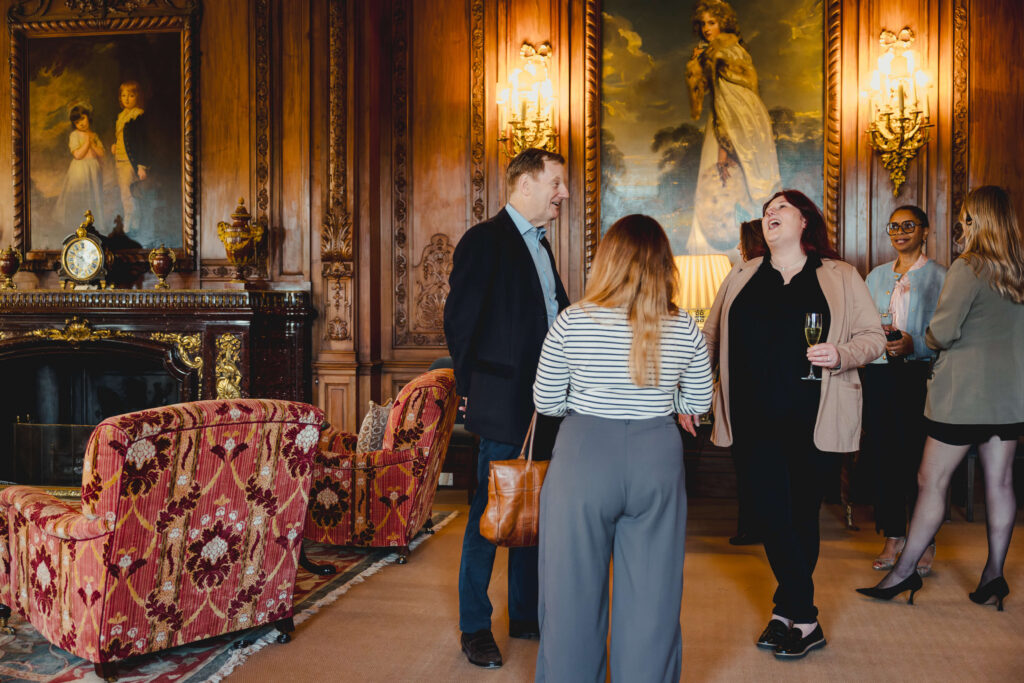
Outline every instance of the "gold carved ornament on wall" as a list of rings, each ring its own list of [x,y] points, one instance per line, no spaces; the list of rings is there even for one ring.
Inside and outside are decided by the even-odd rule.
[[[221,399],[242,398],[241,384],[243,376],[239,368],[241,344],[240,339],[232,334],[226,333],[219,336],[216,341],[217,354],[215,371],[216,375],[216,398]]]
[[[186,366],[197,371],[197,383],[196,400],[202,399],[203,377],[203,360],[201,350],[201,333],[189,334],[163,333],[158,332],[150,335],[153,340],[174,345],[179,357]]]

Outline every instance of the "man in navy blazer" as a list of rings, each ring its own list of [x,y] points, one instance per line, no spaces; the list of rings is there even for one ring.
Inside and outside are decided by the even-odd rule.
[[[558,217],[564,200],[568,198],[563,156],[531,147],[513,158],[505,172],[509,201],[498,214],[466,231],[454,251],[449,293],[444,309],[444,329],[454,366],[457,393],[467,399],[466,429],[480,436],[478,483],[470,508],[463,544],[459,581],[461,648],[471,663],[488,668],[501,667],[501,655],[490,630],[492,607],[487,595],[496,548],[479,534],[479,522],[487,501],[487,483],[490,461],[517,458],[534,409],[532,390],[543,340],[559,311],[568,305],[568,298],[557,273],[544,226]],[[537,547],[510,549],[508,593],[509,636],[523,638],[539,637],[538,608]],[[549,448],[555,425],[539,416],[534,450]]]

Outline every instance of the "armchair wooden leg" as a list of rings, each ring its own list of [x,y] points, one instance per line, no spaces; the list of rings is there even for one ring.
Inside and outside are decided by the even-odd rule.
[[[287,617],[274,623],[275,628],[279,631],[276,642],[283,644],[291,641],[291,634],[294,630],[294,623],[292,617]]]
[[[407,564],[410,553],[408,545],[400,547],[397,549],[398,557],[396,561],[397,564]]]
[[[327,564],[318,565],[312,562],[307,556],[303,546],[300,550],[299,565],[307,571],[313,574],[323,576],[335,574],[337,570],[333,565]]]
[[[8,620],[13,612],[9,606],[0,603],[0,633],[10,635],[14,635],[15,631],[12,627],[8,625]]]
[[[95,663],[94,668],[95,674],[104,681],[117,681],[117,662],[103,662],[101,663]]]

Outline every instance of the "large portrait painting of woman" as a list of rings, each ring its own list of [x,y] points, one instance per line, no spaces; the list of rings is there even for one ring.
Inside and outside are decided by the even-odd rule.
[[[676,254],[724,253],[737,260],[740,223],[760,216],[763,203],[781,188],[797,188],[822,205],[824,183],[823,168],[824,34],[822,0],[711,0],[631,2],[627,0],[604,0],[603,8],[601,106],[601,204],[602,232],[618,218],[629,213],[650,213],[666,228]]]

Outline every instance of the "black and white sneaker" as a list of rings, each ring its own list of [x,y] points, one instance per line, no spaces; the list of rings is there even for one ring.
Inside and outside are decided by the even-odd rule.
[[[775,650],[784,640],[790,628],[783,622],[772,618],[756,642],[757,647]]]
[[[826,641],[819,623],[809,635],[803,636],[799,628],[794,627],[790,629],[783,641],[777,646],[774,653],[777,658],[784,659],[794,659],[803,657],[813,649],[822,647],[826,645]]]

